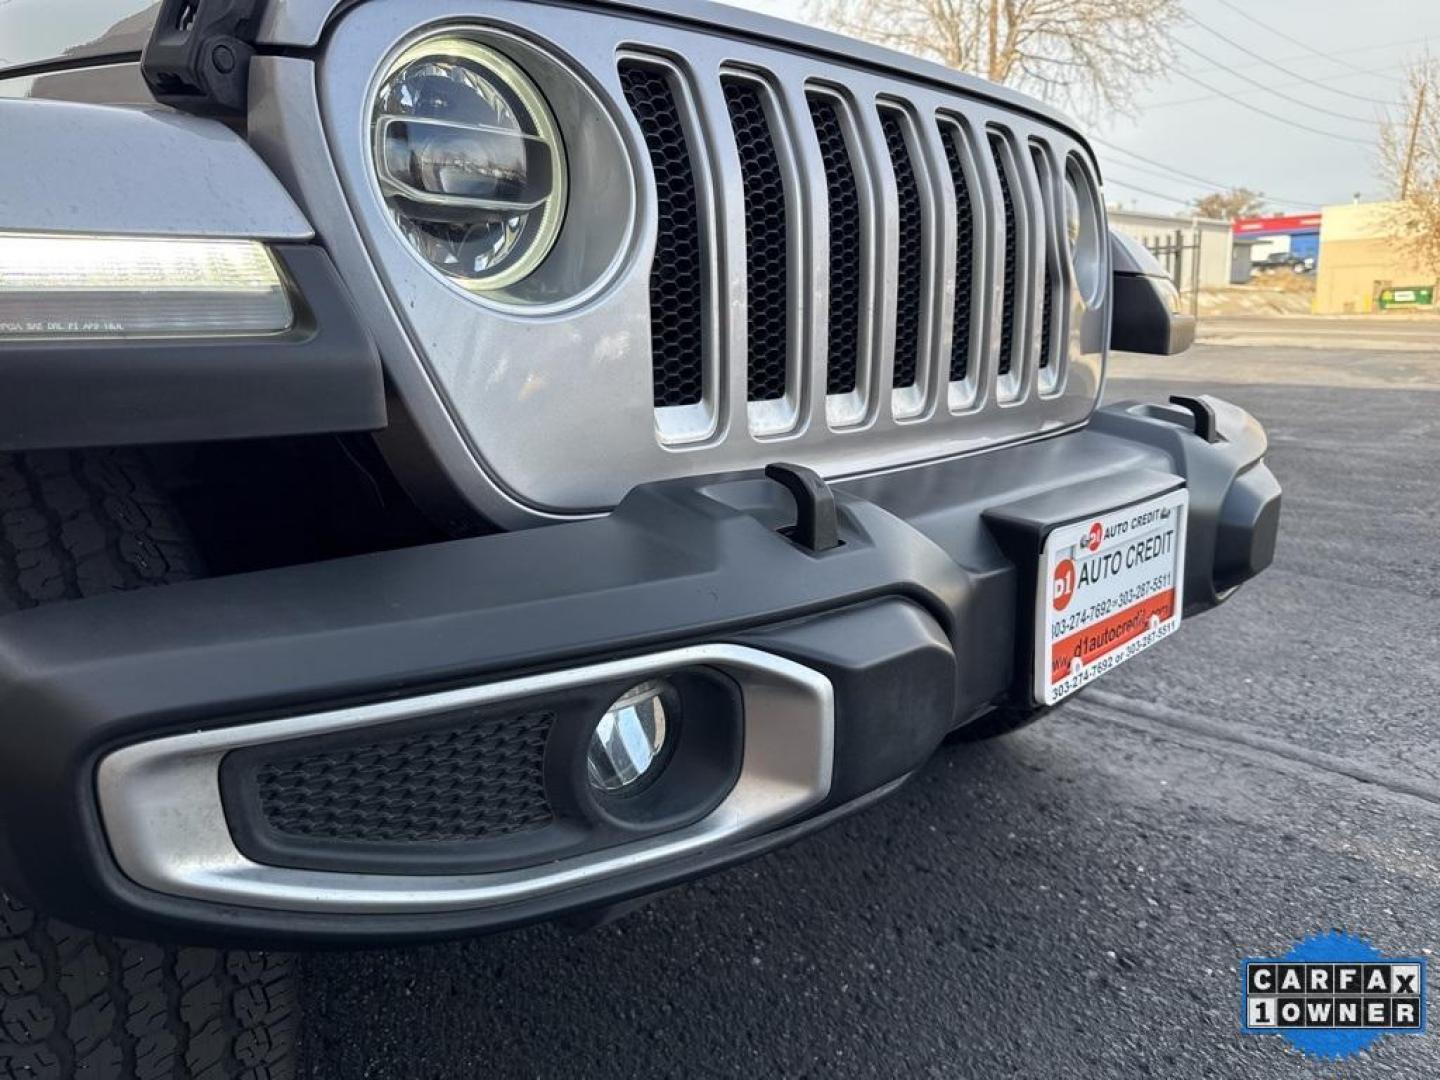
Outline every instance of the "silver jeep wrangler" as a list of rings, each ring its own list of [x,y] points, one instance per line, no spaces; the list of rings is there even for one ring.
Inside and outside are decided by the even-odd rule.
[[[1280,500],[1261,428],[1240,409],[1206,396],[1099,406],[1107,351],[1181,352],[1195,332],[1156,262],[1108,231],[1098,164],[1081,131],[1041,103],[961,74],[834,36],[696,0],[111,0],[83,5],[10,0],[0,18],[0,1078],[117,1077],[281,1080],[297,1070],[299,1014],[288,954],[305,946],[432,940],[560,917],[604,918],[644,895],[791,842],[896,790],[942,744],[1009,732],[1223,599],[1272,560]]]

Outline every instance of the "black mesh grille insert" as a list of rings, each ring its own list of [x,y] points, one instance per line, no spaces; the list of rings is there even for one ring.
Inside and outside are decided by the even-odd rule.
[[[739,154],[744,189],[747,281],[748,399],[756,402],[783,398],[787,382],[789,282],[787,240],[787,208],[783,178],[760,88],[747,80],[729,79],[723,85]]]
[[[856,389],[860,338],[860,303],[862,268],[861,221],[859,191],[836,102],[824,97],[810,96],[809,105],[825,169],[828,198],[829,265],[828,344],[827,394],[848,394]]]
[[[650,286],[654,389],[656,406],[692,405],[701,402],[703,389],[703,283],[699,209],[691,154],[671,81],[665,73],[637,62],[621,63],[620,75],[625,95],[643,131],[655,175],[658,230]]]
[[[896,111],[881,109],[880,116],[896,183],[898,204],[899,248],[894,372],[892,385],[896,388],[911,387],[916,381],[919,355],[923,266],[923,222],[919,188],[904,133],[904,122]]]
[[[1054,281],[1052,264],[1056,256],[1054,249],[1053,229],[1045,228],[1046,254],[1043,271],[1041,326],[1039,366],[1043,370],[1050,365],[1053,340]],[[1044,184],[1048,171],[1042,152],[1038,147],[1032,147],[1032,153],[1038,174]],[[1047,219],[1053,214],[1055,207],[1048,205],[1048,199],[1045,207]]]
[[[960,137],[950,125],[942,125],[941,134],[956,199],[955,303],[952,327],[952,343],[949,370],[949,381],[963,381],[968,374],[971,340],[971,305],[973,294],[974,243],[974,214],[971,193],[962,163]]]
[[[264,763],[257,769],[256,780],[261,811],[271,830],[292,836],[362,842],[461,841],[495,837],[543,827],[553,819],[544,788],[542,760],[554,713],[535,712],[516,716],[487,719]]]
[[[1011,372],[1015,343],[1015,324],[1018,244],[1016,211],[1012,195],[1010,179],[1002,150],[1002,137],[991,133],[989,140],[1002,194],[1005,233],[1001,344],[998,371],[1001,376]]]

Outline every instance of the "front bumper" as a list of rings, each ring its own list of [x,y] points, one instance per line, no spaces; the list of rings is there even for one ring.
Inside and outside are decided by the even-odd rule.
[[[998,704],[1025,697],[1035,538],[1025,532],[1146,498],[1183,480],[1192,495],[1185,580],[1187,614],[1213,606],[1272,559],[1280,489],[1264,464],[1265,434],[1243,410],[1206,398],[1187,407],[1123,404],[1098,412],[1086,430],[968,458],[836,484],[840,546],[814,554],[781,535],[796,513],[786,489],[753,473],[644,485],[602,519],[57,605],[0,618],[0,881],[23,899],[64,919],[132,936],[216,943],[357,942],[435,937],[493,929],[626,899],[693,877],[788,841],[889,791],[922,764],[947,732]],[[661,829],[606,815],[608,848],[540,851],[502,865],[475,846],[442,862],[395,863],[384,875],[339,849],[298,870],[307,855],[281,851],[265,862],[185,846],[200,834],[244,838],[246,800],[217,794],[228,760],[259,732],[327,739],[340,727],[403,721],[429,701],[475,706],[514,686],[516,699],[593,687],[608,693],[631,677],[682,667],[717,671],[738,688],[745,754],[714,799],[688,815],[669,805]]]

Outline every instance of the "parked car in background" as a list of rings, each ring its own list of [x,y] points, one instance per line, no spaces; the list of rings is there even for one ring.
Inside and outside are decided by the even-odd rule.
[[[1255,275],[1268,275],[1277,273],[1308,274],[1314,272],[1316,261],[1314,257],[1304,257],[1288,252],[1272,252],[1254,264],[1252,272]]]

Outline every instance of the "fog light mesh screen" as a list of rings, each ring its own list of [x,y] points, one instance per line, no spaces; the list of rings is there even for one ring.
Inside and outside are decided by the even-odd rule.
[[[554,817],[544,788],[543,759],[546,740],[555,718],[552,712],[533,712],[516,716],[485,719],[267,762],[258,768],[256,778],[261,811],[271,830],[292,836],[362,842],[466,841],[500,836],[547,826]]]

